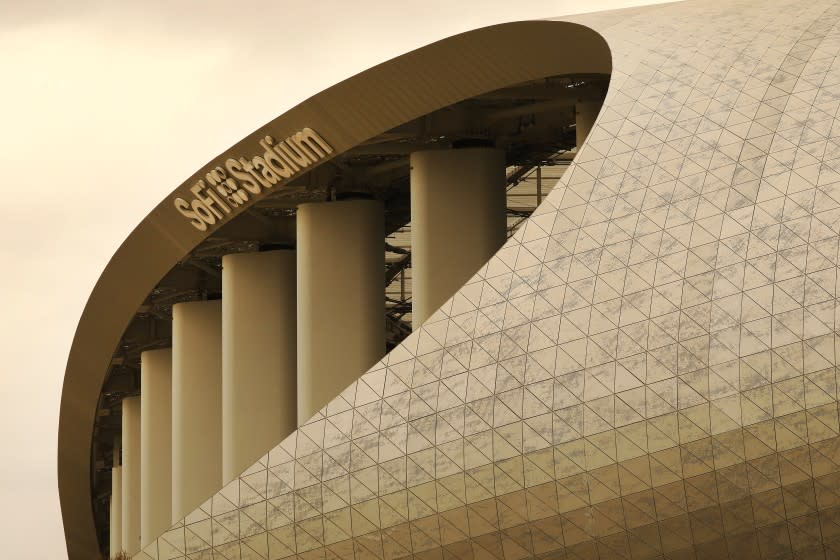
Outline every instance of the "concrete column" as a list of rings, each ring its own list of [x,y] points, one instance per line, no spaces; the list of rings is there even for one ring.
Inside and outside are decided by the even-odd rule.
[[[110,506],[110,520],[109,527],[110,535],[109,542],[110,556],[114,557],[122,550],[121,533],[122,529],[121,524],[121,510],[122,506],[121,493],[122,489],[121,466],[114,466],[112,469],[112,488]]]
[[[595,101],[578,101],[575,107],[576,133],[576,144],[578,151],[589,134],[601,109],[602,103]]]
[[[222,390],[223,478],[225,483],[234,479],[275,445],[295,430],[297,425],[296,354],[296,256],[294,250],[278,250],[269,252],[229,254],[222,258],[222,283],[223,289],[222,312]]]
[[[121,499],[121,519],[122,523],[121,540],[122,549],[130,555],[137,553],[140,549],[141,467],[141,454],[140,450],[141,436],[141,397],[129,397],[122,400],[122,455],[121,480],[122,484]]]
[[[304,423],[359,377],[384,355],[384,240],[383,207],[377,200],[347,200],[346,201],[302,204],[297,209],[298,369],[298,423]]]
[[[141,496],[141,548],[152,542],[171,526],[172,500],[172,442],[171,438],[172,426],[172,349],[147,350],[141,354]]]
[[[121,494],[122,490],[121,467],[121,444],[120,437],[115,437],[112,454],[112,479],[110,509],[109,532],[109,546],[110,556],[113,557],[122,550],[121,531],[121,511],[122,505]]]
[[[222,485],[222,422],[221,371],[222,367],[221,300],[178,303],[173,306],[172,389],[172,521],[180,520],[220,489]]]
[[[490,259],[506,240],[505,154],[502,150],[491,148],[466,148],[460,149],[414,152],[410,155],[412,262],[412,323],[415,330],[438,309]]]

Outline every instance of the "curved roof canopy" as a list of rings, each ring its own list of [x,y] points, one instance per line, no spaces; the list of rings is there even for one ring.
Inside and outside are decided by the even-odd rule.
[[[272,192],[284,188],[282,181],[272,188],[263,188],[219,218],[203,221],[184,213],[196,208],[184,206],[197,198],[192,188],[208,174],[231,158],[252,158],[266,151],[260,143],[267,135],[279,142],[311,129],[330,147],[310,169],[299,171],[299,175],[397,126],[441,108],[481,94],[520,83],[563,74],[610,74],[612,57],[605,41],[591,29],[568,22],[535,21],[503,24],[472,31],[431,44],[370,69],[321,92],[257,130],[208,162],[171,193],[139,224],[114,255],[95,286],[77,328],[66,368],[59,423],[58,464],[59,493],[70,560],[96,558],[99,552],[92,506],[92,435],[98,400],[114,351],[140,305],[166,273],[222,225],[230,221]]]

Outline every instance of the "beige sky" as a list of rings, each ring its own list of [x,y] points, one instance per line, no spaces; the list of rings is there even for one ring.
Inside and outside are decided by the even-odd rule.
[[[76,324],[92,287],[112,254],[133,228],[166,195],[202,164],[258,127],[313,94],[376,63],[457,32],[495,23],[652,3],[645,0],[469,0],[255,1],[245,2],[154,0],[138,3],[79,0],[0,0],[0,161],[2,172],[0,192],[0,288],[5,316],[0,331],[0,556],[11,560],[66,558],[56,487],[56,444],[59,403],[64,367]]]

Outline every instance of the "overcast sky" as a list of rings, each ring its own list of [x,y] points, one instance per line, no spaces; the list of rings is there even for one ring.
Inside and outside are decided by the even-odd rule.
[[[66,558],[57,494],[56,457],[58,415],[63,373],[76,324],[95,282],[112,254],[133,228],[163,198],[195,170],[248,133],[313,94],[372,65],[446,36],[489,24],[652,3],[644,0],[364,0],[353,2],[345,0],[245,2],[152,0],[134,3],[81,0],[0,0],[0,229],[0,292],[3,296],[0,351],[0,556],[11,560]]]

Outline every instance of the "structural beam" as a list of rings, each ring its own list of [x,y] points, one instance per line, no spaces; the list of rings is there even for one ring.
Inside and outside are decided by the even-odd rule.
[[[141,548],[152,542],[171,526],[172,501],[172,349],[147,350],[141,354],[141,496],[140,502],[141,512]]]
[[[492,148],[465,148],[461,149],[421,151],[410,155],[412,260],[412,326],[416,330],[489,260],[506,240],[505,152]]]
[[[382,357],[384,353],[384,235],[383,208],[380,202],[372,200],[347,200],[334,202],[300,204],[297,215],[298,357],[298,421],[302,425]]]
[[[231,481],[280,441],[294,431],[297,425],[296,336],[296,257],[294,249],[226,255],[222,258],[222,321],[223,359],[222,376],[223,478],[225,483]]]
[[[181,520],[222,486],[222,372],[222,309],[221,300],[178,303],[173,306],[172,375],[172,521]]]

